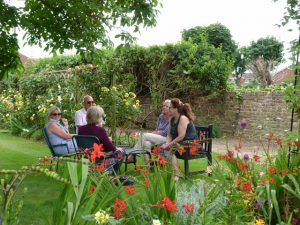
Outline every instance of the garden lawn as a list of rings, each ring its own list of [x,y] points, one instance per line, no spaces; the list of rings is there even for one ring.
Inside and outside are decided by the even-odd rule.
[[[37,225],[46,224],[45,218],[49,218],[52,214],[52,208],[63,186],[62,184],[43,175],[35,174],[27,176],[19,188],[15,199],[16,203],[23,199],[23,206],[19,215],[20,223],[22,225]],[[46,144],[36,142],[24,139],[25,138],[16,137],[6,133],[0,132],[0,169],[19,169],[26,165],[27,166],[31,165],[37,162],[39,158],[45,155],[49,155],[50,152]],[[24,195],[24,188],[28,189]]]

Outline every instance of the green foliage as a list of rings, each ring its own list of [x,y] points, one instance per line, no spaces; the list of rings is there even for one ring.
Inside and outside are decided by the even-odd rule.
[[[285,93],[285,97],[284,95],[285,100],[289,105],[291,109],[295,109],[294,110],[297,115],[299,119],[300,117],[300,83],[295,86],[290,86],[286,88]]]
[[[179,88],[178,94],[182,94],[181,90],[190,95],[193,93],[198,93],[202,95],[208,95],[215,92],[220,92],[226,89],[227,80],[232,68],[232,61],[221,52],[223,51],[219,48],[216,48],[206,42],[202,42],[197,45],[190,42],[182,42],[181,44],[176,46],[177,53],[177,57],[180,59],[175,67],[171,72],[178,75],[176,81]]]
[[[249,47],[245,48],[245,54],[246,58],[248,61],[252,61],[260,57],[261,55],[265,60],[269,60],[271,61],[276,65],[277,65],[282,62],[283,58],[283,52],[284,48],[283,43],[279,41],[274,37],[268,37],[264,38],[261,38],[256,41],[252,41]]]
[[[191,28],[182,32],[182,36],[183,40],[192,40],[194,43],[199,44],[204,41],[206,41],[210,44],[211,44],[216,48],[221,48],[224,53],[228,56],[233,57],[234,54],[237,48],[237,47],[233,39],[229,29],[225,26],[219,23],[215,23],[217,24],[212,24],[208,26],[197,26],[193,28]]]
[[[45,43],[45,50],[49,50],[53,53],[59,52],[62,53],[67,49],[76,49],[78,53],[92,55],[95,51],[97,46],[107,46],[112,44],[108,33],[112,30],[116,32],[115,38],[120,38],[124,44],[132,43],[135,39],[131,33],[139,32],[139,26],[150,27],[156,24],[156,16],[158,12],[158,7],[161,6],[157,0],[145,1],[130,0],[120,1],[109,1],[101,2],[94,0],[79,1],[75,0],[67,1],[53,1],[25,0],[23,9],[18,9],[7,4],[2,0],[0,3],[0,28],[1,32],[0,45],[1,60],[0,63],[0,79],[10,71],[17,68],[20,64],[18,52],[19,49],[16,32],[10,33],[12,29],[16,29],[20,27],[26,32],[25,37],[27,44],[31,45],[36,44],[41,46]]]
[[[49,58],[43,58],[38,60],[27,67],[25,73],[30,74],[34,74],[42,72],[49,72],[53,71],[66,70],[70,68],[74,68],[75,66],[83,64],[82,63],[82,58],[78,55],[72,55],[68,56],[56,56]]]
[[[0,81],[7,76],[9,71],[15,70],[21,67],[21,63],[18,52],[19,46],[18,47],[17,32],[11,32],[11,28],[12,29],[17,27],[20,19],[18,14],[19,12],[17,8],[8,5],[2,0],[0,3],[0,53],[1,57],[0,58]]]
[[[132,92],[128,92],[125,87],[121,86],[112,86],[110,89],[106,87],[102,87],[99,97],[99,100],[107,116],[105,121],[107,126],[111,128],[112,136],[115,141],[116,133],[116,128],[119,127],[126,128],[132,124],[140,113],[139,106],[140,101],[136,99],[136,95]]]

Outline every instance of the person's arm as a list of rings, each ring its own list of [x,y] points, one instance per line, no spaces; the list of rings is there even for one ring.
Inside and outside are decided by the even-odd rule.
[[[76,111],[75,114],[75,126],[77,127],[77,131],[79,127],[83,126],[81,119],[81,116],[79,111]]]
[[[166,146],[167,144],[166,148],[167,148],[174,144],[179,142],[184,139],[186,132],[189,121],[189,119],[185,116],[181,116],[178,126],[178,135],[174,140],[168,141],[167,139]]]
[[[73,135],[73,134],[66,133],[65,131],[60,128],[57,124],[53,123],[51,123],[50,125],[49,123],[48,130],[50,131],[56,135],[62,138],[67,139],[71,139]]]
[[[171,128],[170,127],[170,122],[168,125],[168,130],[166,139],[166,143],[162,145],[161,146],[162,149],[168,148],[170,145],[169,144],[172,140],[171,133],[170,132]]]
[[[100,127],[99,126],[100,130],[100,132],[99,130],[101,139],[100,141],[103,143],[104,151],[108,152],[109,151],[115,151],[116,149],[116,148],[112,143],[112,142],[108,136],[104,128]]]

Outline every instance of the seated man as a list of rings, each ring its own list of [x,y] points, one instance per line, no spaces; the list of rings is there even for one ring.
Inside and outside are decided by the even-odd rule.
[[[169,121],[169,114],[170,110],[169,109],[171,101],[169,100],[165,100],[162,107],[162,112],[159,117],[157,121],[156,128],[153,132],[149,133],[143,133],[139,134],[139,136],[138,140],[133,148],[125,150],[127,154],[129,154],[133,151],[138,150],[145,150],[150,152],[151,148],[152,145],[156,144],[160,144],[166,142],[166,138],[168,129]],[[131,158],[128,159],[131,160]]]
[[[76,133],[78,133],[78,128],[87,124],[86,118],[87,112],[88,109],[92,106],[94,102],[92,97],[88,95],[85,95],[83,99],[83,108],[75,112],[75,119]]]

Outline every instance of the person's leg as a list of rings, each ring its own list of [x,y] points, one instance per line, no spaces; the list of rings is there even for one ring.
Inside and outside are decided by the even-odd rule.
[[[142,136],[144,136],[144,140],[150,142],[152,145],[156,145],[164,143],[166,141],[166,137],[159,135],[151,133],[146,133]]]
[[[175,169],[175,174],[174,179],[175,181],[179,179],[179,167],[177,157],[176,158],[175,153],[172,157],[172,163]]]

